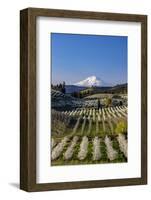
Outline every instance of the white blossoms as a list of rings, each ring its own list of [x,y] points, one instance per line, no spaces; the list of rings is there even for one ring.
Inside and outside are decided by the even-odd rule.
[[[74,151],[74,147],[75,147],[78,140],[79,139],[78,136],[74,136],[72,141],[70,145],[67,149],[64,154],[64,159],[67,160],[71,159],[73,155]]]
[[[80,160],[84,160],[86,158],[88,150],[88,138],[85,136],[84,136],[80,145],[80,150],[78,154],[78,159]]]
[[[119,143],[119,146],[122,153],[123,151],[123,153],[127,159],[127,142],[123,134],[119,134],[117,138],[117,139]]]
[[[62,160],[62,155],[64,160],[70,160],[73,158],[74,152],[75,152],[75,154],[75,155],[79,161],[82,161],[87,158],[88,150],[89,141],[92,142],[92,148],[91,152],[90,152],[92,156],[91,159],[94,161],[98,161],[100,160],[102,156],[101,147],[101,140],[103,141],[100,137],[96,136],[90,141],[88,139],[88,137],[86,136],[81,137],[77,136],[72,137],[74,138],[65,137],[57,144],[55,140],[52,137],[51,144],[52,151],[51,155],[51,159],[54,160],[58,159],[60,157]],[[107,136],[104,138],[104,142],[106,146],[106,151],[108,159],[111,161],[115,160],[118,156],[118,151],[113,148],[113,143],[110,137],[108,136]],[[119,148],[121,152],[123,152],[124,155],[127,159],[127,141],[124,134],[119,134],[116,138],[119,144]],[[78,150],[78,153],[76,150],[76,153],[75,150],[76,148],[76,144],[78,146],[79,146]],[[79,141],[80,139],[78,138],[82,138],[81,139],[80,147],[79,144]],[[66,147],[68,143],[68,141],[69,143],[69,144],[66,150],[65,148]]]
[[[56,142],[52,137],[51,142],[51,149],[53,149],[56,144]]]
[[[108,136],[106,136],[104,141],[106,146],[107,154],[108,157],[110,161],[111,161],[115,159],[116,159],[117,155],[117,151],[113,149],[112,144],[112,142]]]
[[[99,160],[101,157],[100,144],[100,138],[96,137],[95,137],[93,141],[93,160]]]
[[[54,160],[58,158],[62,152],[68,140],[68,137],[64,137],[64,139],[62,139],[62,141],[55,147],[54,148],[51,155],[51,159]]]

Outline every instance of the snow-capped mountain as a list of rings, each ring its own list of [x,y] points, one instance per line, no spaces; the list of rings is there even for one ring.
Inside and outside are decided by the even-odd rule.
[[[101,87],[105,86],[109,86],[110,85],[104,82],[104,81],[99,78],[95,76],[91,76],[79,82],[74,84],[74,85],[79,86],[89,87],[94,86]]]

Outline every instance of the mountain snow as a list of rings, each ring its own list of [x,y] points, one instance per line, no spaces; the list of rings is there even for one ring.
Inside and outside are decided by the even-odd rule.
[[[108,86],[108,84],[107,84],[102,80],[99,78],[95,76],[91,76],[79,82],[74,84],[74,85],[79,86],[89,87],[94,86],[102,87],[103,86]]]

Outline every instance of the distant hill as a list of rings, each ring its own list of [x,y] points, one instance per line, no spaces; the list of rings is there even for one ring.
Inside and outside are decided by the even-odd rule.
[[[100,87],[94,86],[90,87],[86,87],[71,85],[66,85],[66,93],[68,94],[79,93],[81,97],[82,98],[90,95],[97,94],[101,94],[99,93],[105,94],[103,93],[114,94],[127,94],[127,82],[126,84],[122,84],[111,87]]]
[[[74,92],[79,92],[88,88],[83,86],[70,85],[66,85],[65,87],[67,95],[68,94],[70,94]]]
[[[111,93],[123,93],[123,94],[127,93],[127,88],[128,84],[126,83],[124,84],[117,85],[109,89],[110,92],[111,90]]]

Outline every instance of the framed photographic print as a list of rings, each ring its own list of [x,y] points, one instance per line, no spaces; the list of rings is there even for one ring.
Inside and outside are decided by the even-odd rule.
[[[20,101],[20,184],[20,188],[26,191],[37,191],[103,187],[147,184],[147,15],[108,13],[80,11],[28,8],[20,11]]]

